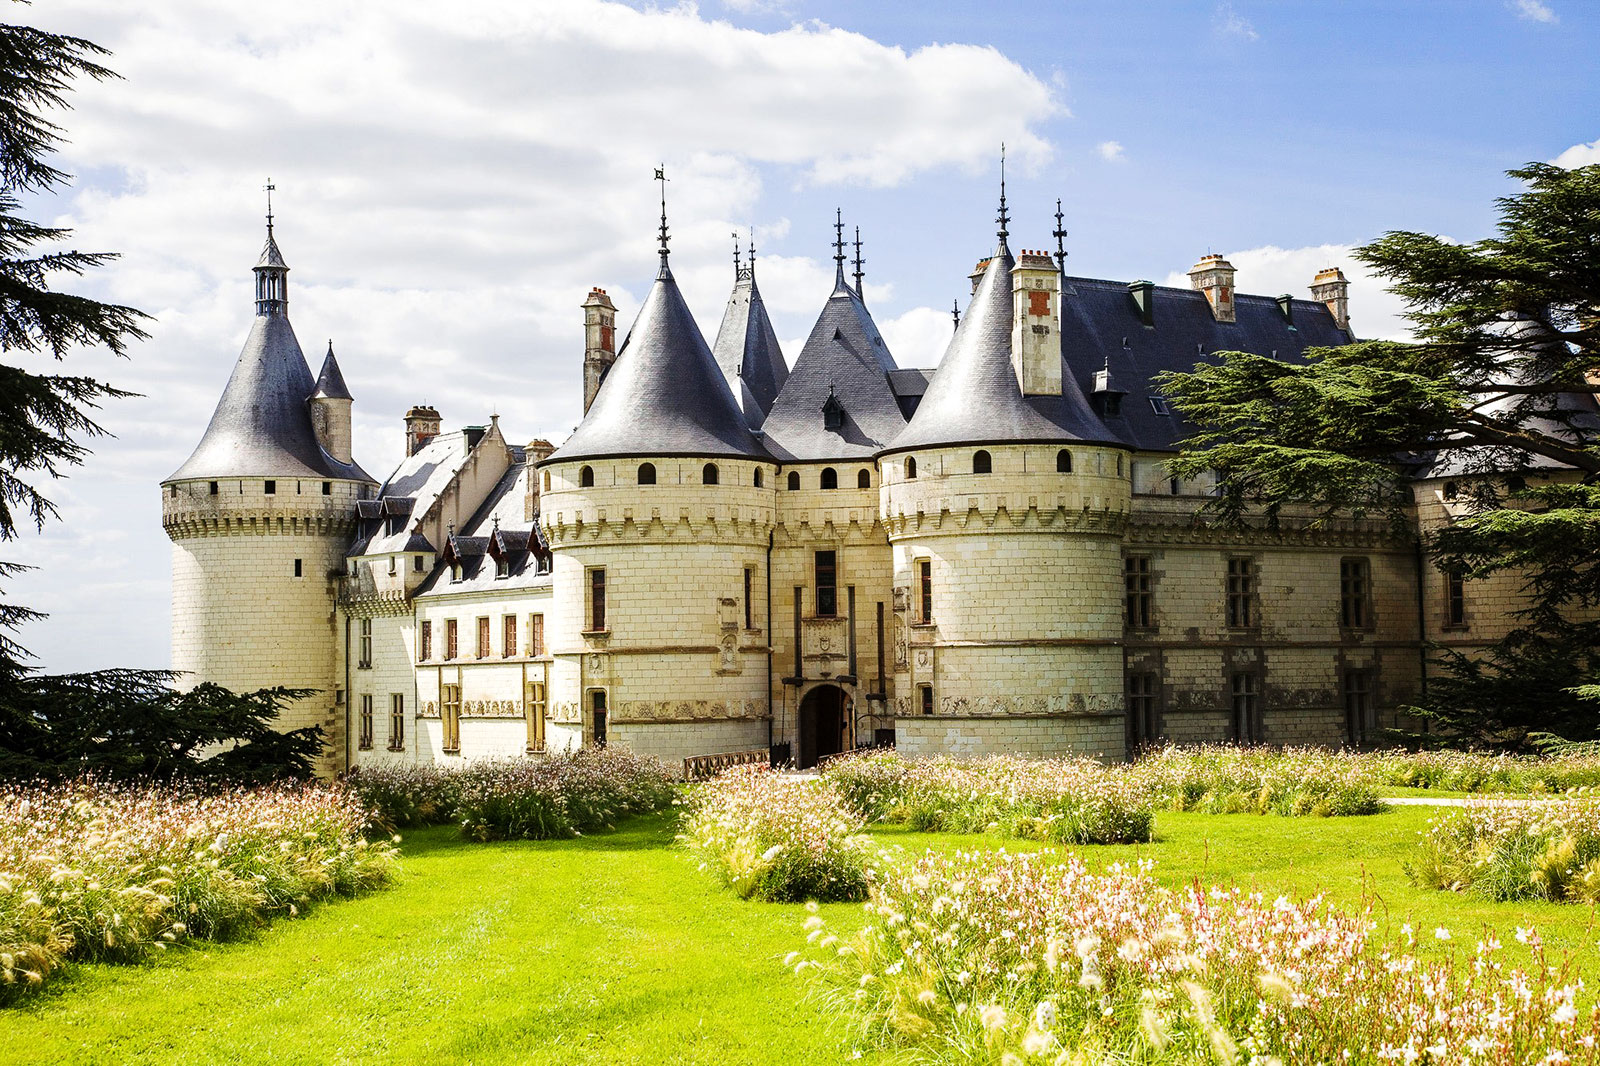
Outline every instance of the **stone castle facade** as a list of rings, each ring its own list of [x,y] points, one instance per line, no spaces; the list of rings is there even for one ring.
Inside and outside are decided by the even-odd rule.
[[[407,457],[381,486],[353,461],[349,392],[331,347],[314,379],[288,322],[287,268],[271,233],[256,269],[256,321],[196,453],[163,483],[163,522],[173,544],[173,661],[189,678],[245,689],[281,684],[317,690],[290,710],[285,726],[322,725],[331,739],[324,768],[514,756],[609,742],[669,759],[763,748],[805,766],[848,747],[891,742],[907,753],[1087,753],[1115,759],[1153,740],[1362,744],[1420,689],[1427,641],[1480,645],[1500,635],[1515,604],[1515,584],[1453,582],[1422,558],[1417,530],[1454,517],[1449,471],[1418,471],[1412,531],[1361,518],[1317,524],[1310,512],[1239,532],[1204,519],[1211,483],[1173,480],[1164,465],[1188,430],[1154,380],[1226,349],[1299,359],[1308,347],[1349,343],[1348,284],[1336,269],[1316,275],[1310,300],[1237,294],[1234,268],[1218,255],[1200,260],[1189,290],[1067,276],[1059,255],[1010,251],[1003,204],[998,246],[971,274],[972,295],[937,370],[901,369],[888,349],[836,244],[836,284],[793,365],[781,354],[749,261],[736,260],[734,289],[715,341],[708,345],[679,292],[663,243],[660,270],[627,337],[618,345],[614,305],[601,288],[585,299],[584,418],[566,442],[512,444],[497,422],[446,430],[440,412],[420,405],[405,413]]]

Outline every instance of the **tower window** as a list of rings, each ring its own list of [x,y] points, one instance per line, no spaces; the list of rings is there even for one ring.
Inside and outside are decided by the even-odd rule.
[[[551,490],[551,475],[549,471],[543,472],[542,482],[543,490],[547,492]]]
[[[640,465],[638,469],[637,482],[640,485],[653,485],[657,483],[656,469],[654,464],[646,462]]]
[[[863,469],[858,472],[857,484],[859,489],[869,489],[871,486],[871,478],[870,471]]]
[[[791,471],[787,476],[787,489],[790,491],[798,491],[800,488],[800,473]]]
[[[908,480],[917,478],[917,464],[914,456],[908,456],[905,465],[905,476]]]
[[[423,556],[417,555],[413,557],[413,568],[414,572],[420,573],[424,571],[424,561]]]
[[[823,469],[821,473],[820,484],[821,489],[826,490],[830,490],[837,489],[838,485],[837,471],[833,468],[829,467]]]
[[[1056,469],[1058,473],[1070,473],[1072,470],[1072,460],[1070,451],[1066,449],[1062,449],[1058,451],[1056,458]]]
[[[299,578],[303,577],[303,560],[299,558],[296,558],[293,563],[293,571],[294,577]]]
[[[331,481],[324,481],[321,483],[322,495],[327,496],[332,496],[332,485]]]
[[[1169,494],[1175,496],[1181,494],[1181,480],[1176,477],[1169,478]]]
[[[837,612],[837,561],[835,551],[815,551],[816,612],[819,617],[834,617]]]
[[[932,686],[928,684],[918,686],[921,715],[930,716],[934,713],[934,699]]]
[[[594,472],[591,466],[583,466],[580,471],[580,487],[594,487]]]
[[[753,586],[754,572],[753,568],[747,567],[743,569],[743,583],[744,629],[753,631]]]
[[[924,624],[931,624],[933,620],[933,591],[931,571],[931,560],[925,559],[918,561],[918,579],[919,603],[918,620]]]
[[[752,479],[752,483],[754,487],[762,487],[763,483],[763,471],[758,467],[753,470]]]
[[[972,462],[974,474],[988,474],[992,472],[992,461],[990,453],[985,450],[980,450],[974,453]]]
[[[719,482],[719,474],[718,467],[713,463],[708,463],[704,465],[702,473],[702,483],[708,485],[717,485]]]
[[[589,571],[589,598],[590,630],[594,632],[605,631],[607,619],[606,610],[607,606],[606,571],[602,568],[594,568]]]
[[[266,480],[264,483],[264,494],[269,495],[275,495],[276,491],[276,480]]]
[[[209,494],[214,496],[219,494],[219,483],[216,481],[209,481]]]
[[[1124,476],[1124,459],[1123,455],[1119,453],[1116,458],[1116,472],[1119,477]]]

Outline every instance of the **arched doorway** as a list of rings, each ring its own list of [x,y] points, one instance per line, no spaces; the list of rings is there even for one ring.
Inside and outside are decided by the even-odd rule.
[[[846,713],[847,699],[843,689],[834,685],[820,685],[808,692],[802,699],[799,709],[799,748],[797,766],[802,769],[813,767],[823,758],[845,751],[847,723]]]

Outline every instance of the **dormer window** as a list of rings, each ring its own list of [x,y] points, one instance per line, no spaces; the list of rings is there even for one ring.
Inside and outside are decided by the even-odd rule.
[[[501,557],[497,562],[496,575],[497,579],[501,579],[509,577],[510,573],[510,565],[508,557]]]
[[[826,431],[838,432],[843,428],[844,410],[842,405],[831,391],[822,408],[824,427]]]
[[[452,562],[450,568],[451,580],[454,583],[462,581],[462,568],[459,562]]]

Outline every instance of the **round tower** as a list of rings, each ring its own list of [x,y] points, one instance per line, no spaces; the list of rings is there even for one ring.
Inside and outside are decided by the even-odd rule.
[[[881,454],[880,510],[894,552],[894,667],[897,746],[907,754],[1012,752],[1034,754],[1082,753],[1119,758],[1123,756],[1122,537],[1131,501],[1127,448],[1102,424],[1061,362],[1059,273],[1046,254],[1025,252],[1016,260],[1007,246],[1003,197],[997,253],[980,265],[977,287],[923,400],[905,430]]]
[[[611,743],[673,761],[691,756],[768,747],[770,727],[767,664],[767,564],[776,466],[750,430],[667,265],[664,217],[661,268],[629,335],[580,425],[560,448],[540,462],[539,520],[554,557],[554,617],[546,621],[551,667],[549,747]]]
[[[315,693],[286,709],[278,725],[287,730],[314,725],[324,728],[328,740],[319,769],[330,772],[342,767],[343,713],[335,706],[337,649],[334,620],[336,583],[355,524],[355,501],[369,496],[376,484],[350,457],[350,398],[330,345],[319,379],[313,379],[288,318],[287,266],[274,240],[269,212],[266,245],[255,268],[255,318],[241,354],[204,435],[191,457],[162,483],[163,525],[173,544],[172,663],[182,688],[209,681],[240,692],[273,686],[313,689]]]

